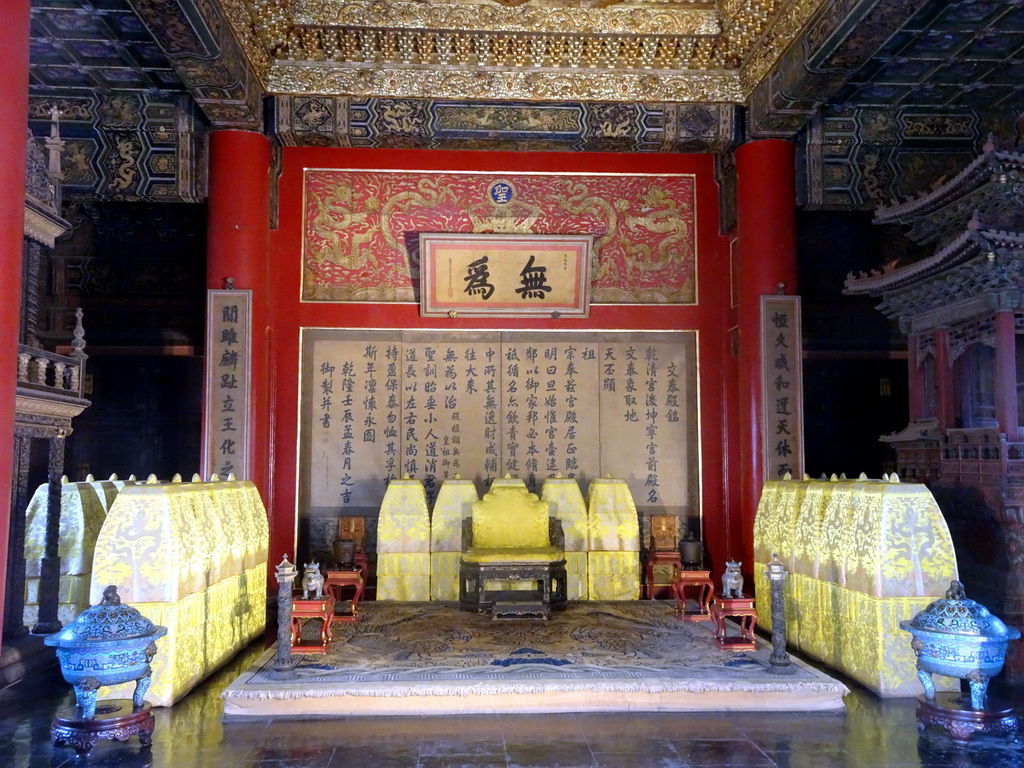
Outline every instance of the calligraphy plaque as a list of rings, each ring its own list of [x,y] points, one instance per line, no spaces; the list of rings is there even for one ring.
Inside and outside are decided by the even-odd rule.
[[[696,333],[692,331],[528,331],[445,331],[307,328],[302,330],[301,399],[298,466],[300,508],[307,517],[335,516],[341,511],[375,518],[389,480],[407,475],[422,480],[431,503],[444,480],[457,476],[475,482],[480,492],[506,474],[521,478],[532,491],[539,492],[548,477],[577,478],[584,493],[591,480],[609,474],[626,479],[638,507],[645,511],[694,517],[700,516],[700,467]]]
[[[787,472],[799,479],[803,476],[804,457],[803,446],[801,305],[799,296],[766,295],[761,297],[761,352],[764,480],[781,479]]]
[[[587,235],[515,235],[436,233],[420,233],[421,277],[420,302],[421,316],[538,316],[588,317],[589,312],[590,269],[594,237]]]
[[[215,472],[223,478],[233,472],[238,479],[248,479],[250,434],[251,340],[251,290],[208,290],[207,295],[207,311],[205,361],[205,391],[203,465],[206,479]]]

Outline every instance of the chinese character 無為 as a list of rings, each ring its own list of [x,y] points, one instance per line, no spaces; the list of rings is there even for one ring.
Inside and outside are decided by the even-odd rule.
[[[515,291],[523,299],[543,299],[552,289],[547,283],[546,266],[535,266],[535,255],[530,255],[529,259],[520,274],[521,278],[521,287]]]
[[[488,257],[485,255],[469,264],[467,268],[467,276],[463,278],[467,283],[464,292],[470,295],[481,295],[483,300],[487,300],[493,295],[495,288],[489,281],[489,271],[487,265]]]

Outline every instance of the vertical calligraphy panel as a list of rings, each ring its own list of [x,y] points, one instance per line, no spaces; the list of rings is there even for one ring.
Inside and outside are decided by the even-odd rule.
[[[401,416],[401,339],[398,333],[363,335],[358,339],[339,331],[334,337],[316,339],[303,346],[303,435],[301,456],[307,469],[306,502],[311,510],[334,513],[348,509],[378,508],[388,479],[400,476]]]
[[[504,382],[502,424],[503,472],[523,478],[531,490],[539,491],[543,479],[559,474],[579,480],[583,488],[596,475],[600,465],[600,427],[593,408],[598,392],[597,344],[590,338],[564,334],[505,333],[502,345]]]
[[[488,397],[496,403],[500,380],[496,361],[499,354],[497,333],[468,333],[455,335],[424,333],[405,333],[403,340],[404,378],[403,382],[402,439],[403,472],[423,480],[428,499],[432,504],[442,482],[459,474],[480,484],[487,480],[482,459],[492,442],[497,456],[497,407],[489,409],[495,425],[486,425]],[[493,430],[493,437],[488,438],[489,430]]]
[[[203,465],[206,478],[215,473],[225,477],[232,472],[240,479],[248,479],[250,431],[251,353],[251,290],[208,290],[207,295],[207,319],[205,361],[205,393],[206,397]]]
[[[787,472],[797,479],[803,476],[802,352],[801,305],[799,296],[769,295],[761,297],[761,355],[764,477],[766,481],[782,478]]]
[[[639,509],[689,516],[699,516],[699,459],[696,334],[692,332],[579,333],[470,331],[457,333],[320,329],[303,331],[299,504],[305,514],[319,517],[346,513],[376,516],[388,480],[406,474],[423,481],[432,502],[442,481],[459,473],[484,492],[492,480],[507,474],[523,478],[533,490],[555,474],[576,478],[585,494],[590,480],[607,473],[626,479]]]
[[[650,508],[655,512],[695,516],[699,515],[699,426],[697,422],[697,374],[695,333],[629,333],[607,335],[599,348],[600,382],[601,473],[626,479],[638,508]]]

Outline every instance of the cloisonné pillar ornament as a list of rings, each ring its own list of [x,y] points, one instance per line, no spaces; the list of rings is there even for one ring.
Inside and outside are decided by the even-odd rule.
[[[784,607],[783,590],[784,580],[787,574],[784,564],[778,560],[777,554],[773,553],[772,560],[768,563],[767,568],[770,586],[771,598],[772,640],[773,651],[769,659],[769,671],[775,674],[791,674],[795,672],[790,658],[786,650],[786,623]]]
[[[278,610],[277,651],[274,664],[270,674],[274,678],[279,680],[292,679],[296,676],[294,671],[295,661],[291,653],[291,625],[293,584],[298,572],[296,567],[289,562],[285,553],[281,563],[277,566],[275,574],[279,585],[278,594]]]
[[[778,294],[793,295],[798,294],[796,262],[795,154],[793,145],[787,141],[774,139],[748,142],[736,150],[737,193],[737,264],[739,348],[738,425],[740,465],[734,475],[740,484],[740,519],[732,527],[743,539],[730,543],[748,564],[753,562],[753,522],[764,480],[762,392],[763,388],[760,346],[761,336],[761,296]]]
[[[28,80],[30,21],[30,0],[4,0],[0,5],[0,48],[3,52],[3,65],[0,80],[0,178],[0,273],[4,274],[0,282],[0,610],[3,606],[7,585],[7,551],[12,499],[11,495],[14,460],[15,393],[17,377],[17,350],[20,320],[22,259],[23,248],[26,162],[26,132],[28,121]]]

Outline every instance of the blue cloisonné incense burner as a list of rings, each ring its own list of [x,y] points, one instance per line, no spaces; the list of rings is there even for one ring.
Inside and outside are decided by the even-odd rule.
[[[63,676],[74,688],[82,719],[92,719],[95,715],[97,692],[101,686],[137,681],[132,701],[135,708],[141,707],[151,679],[150,663],[157,650],[155,641],[167,633],[166,627],[155,625],[129,605],[122,604],[115,585],[111,585],[104,590],[102,603],[88,609],[62,630],[44,638],[44,643],[56,647]]]
[[[962,583],[954,580],[943,599],[936,600],[912,619],[900,622],[901,628],[913,634],[912,648],[916,651],[918,675],[929,701],[935,701],[935,691],[931,675],[936,674],[969,680],[971,694],[972,709],[985,709],[987,688],[990,678],[1002,671],[1008,642],[1020,638],[1019,630],[1008,627],[982,605],[966,597]]]

